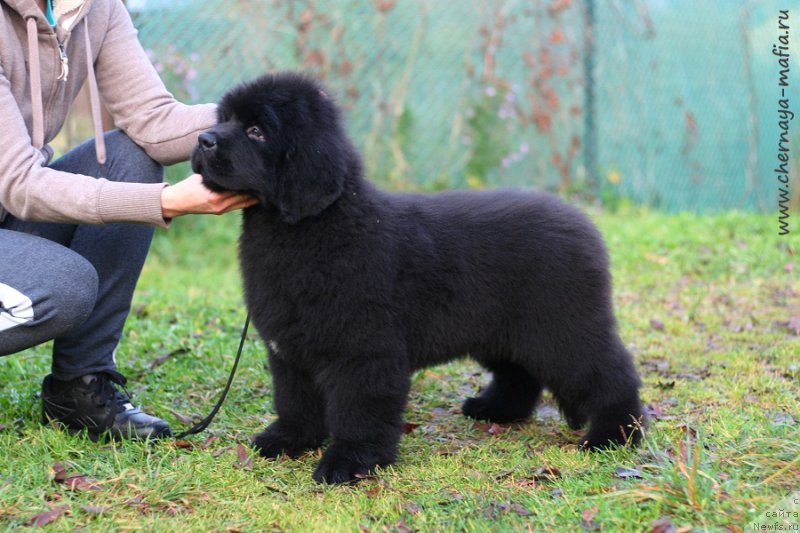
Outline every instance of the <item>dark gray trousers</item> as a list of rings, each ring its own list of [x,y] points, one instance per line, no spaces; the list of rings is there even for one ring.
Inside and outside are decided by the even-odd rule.
[[[6,355],[54,339],[52,373],[58,379],[67,380],[90,373],[115,369],[114,354],[130,309],[133,293],[152,239],[153,227],[133,224],[81,225],[22,221],[8,214],[0,225],[0,355]],[[105,177],[112,181],[151,183],[163,181],[163,167],[151,159],[120,130],[105,134],[108,155]],[[93,144],[90,140],[71,151],[50,165],[54,169],[97,177],[102,173],[96,160]]]

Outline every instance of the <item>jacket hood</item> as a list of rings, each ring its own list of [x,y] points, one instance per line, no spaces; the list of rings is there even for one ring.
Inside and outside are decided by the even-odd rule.
[[[6,4],[23,17],[26,18],[33,16],[37,17],[41,16],[41,12],[39,9],[35,0],[1,0]]]
[[[91,5],[92,0],[54,0],[53,12],[58,25],[64,27],[67,31],[71,30],[81,14],[87,12]],[[37,4],[36,0],[0,0],[20,15],[24,20],[32,17],[36,19],[38,24],[42,28],[50,27]]]

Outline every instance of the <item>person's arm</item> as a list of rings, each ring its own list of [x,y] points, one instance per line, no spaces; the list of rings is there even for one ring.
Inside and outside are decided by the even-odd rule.
[[[216,106],[212,104],[186,105],[177,101],[167,90],[143,49],[129,14],[121,2],[112,1],[107,30],[95,63],[97,82],[105,103],[118,126],[156,161],[168,164],[188,159],[200,133],[216,124]],[[163,214],[166,219],[185,214],[220,214],[255,204],[255,200],[248,196],[230,193],[214,193],[202,186],[200,175],[192,175],[179,183],[163,189],[161,198]]]
[[[109,1],[108,21],[97,21],[107,24],[104,39],[96,51],[95,70],[99,91],[117,126],[121,129],[153,159],[163,164],[170,164],[188,159],[199,133],[212,127],[216,122],[216,105],[210,104],[186,105],[177,101],[168,91],[144,51],[130,17],[121,1]]]
[[[23,118],[10,89],[10,85],[0,65],[0,116],[5,118],[0,132],[0,204],[19,219],[56,222],[101,224],[115,222],[129,222],[142,223],[165,227],[169,218],[190,213],[220,214],[254,204],[255,200],[247,196],[230,193],[215,193],[202,186],[200,175],[194,175],[172,186],[164,184],[146,184],[111,182],[105,179],[59,171],[43,166],[44,156],[34,148]]]
[[[43,166],[44,156],[33,145],[21,113],[11,91],[9,83],[0,65],[0,116],[3,122],[0,133],[0,203],[19,219],[59,222],[100,224],[114,222],[136,222],[166,226],[161,207],[162,184],[143,184],[117,183],[82,175],[57,171]],[[114,204],[113,209],[107,209],[110,203]]]

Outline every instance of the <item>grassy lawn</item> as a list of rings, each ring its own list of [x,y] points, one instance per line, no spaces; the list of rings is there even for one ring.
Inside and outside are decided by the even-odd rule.
[[[527,530],[678,531],[749,531],[754,523],[775,524],[778,511],[800,512],[786,497],[800,498],[800,243],[800,227],[790,237],[778,237],[775,215],[671,215],[625,208],[621,213],[591,212],[606,237],[613,263],[616,308],[622,335],[634,355],[644,381],[642,393],[653,419],[643,447],[588,454],[573,445],[581,435],[568,429],[548,397],[529,423],[506,426],[475,423],[459,415],[460,402],[489,380],[477,366],[467,361],[416,373],[406,416],[409,422],[398,464],[352,486],[321,487],[310,480],[319,452],[294,460],[263,461],[242,444],[273,418],[270,380],[261,343],[254,336],[247,344],[235,385],[223,410],[207,432],[183,442],[98,444],[39,424],[39,385],[49,368],[48,346],[0,359],[0,528],[14,529],[42,522],[52,531],[164,530],[169,531],[523,531]],[[235,254],[239,215],[220,218],[177,220],[169,231],[158,233],[117,358],[138,403],[180,428],[210,411],[232,363],[244,314]],[[800,529],[800,517],[789,520]]]

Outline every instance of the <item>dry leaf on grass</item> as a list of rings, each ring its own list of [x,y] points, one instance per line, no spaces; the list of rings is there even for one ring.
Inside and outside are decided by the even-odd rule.
[[[69,511],[69,505],[61,505],[53,508],[48,511],[38,514],[29,521],[29,525],[35,527],[42,527],[53,522]]]

